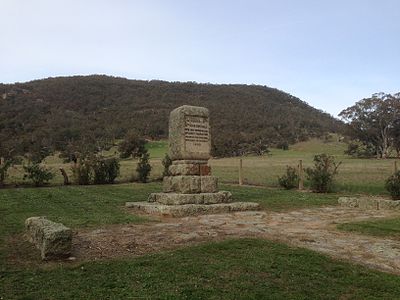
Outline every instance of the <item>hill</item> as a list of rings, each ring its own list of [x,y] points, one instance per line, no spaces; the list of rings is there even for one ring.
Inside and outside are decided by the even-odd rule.
[[[61,150],[69,144],[84,141],[99,144],[106,144],[124,136],[128,131],[133,130],[143,136],[153,139],[165,138],[168,134],[168,117],[171,110],[183,104],[203,106],[210,109],[214,154],[222,156],[240,154],[244,152],[261,151],[265,145],[283,145],[305,140],[311,137],[321,136],[328,132],[337,132],[341,126],[341,122],[291,95],[276,89],[257,85],[223,85],[154,81],[143,81],[97,75],[89,76],[60,77],[13,84],[0,84],[0,133],[1,141],[17,141],[26,150],[34,144],[41,148],[46,147],[53,150]]]

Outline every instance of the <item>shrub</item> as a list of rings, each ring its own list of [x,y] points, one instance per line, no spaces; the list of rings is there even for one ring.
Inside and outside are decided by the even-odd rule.
[[[286,168],[286,172],[282,177],[278,177],[278,181],[280,186],[286,189],[292,189],[298,187],[299,177],[297,173],[297,169],[295,167],[287,166]]]
[[[393,200],[400,200],[400,171],[397,171],[387,179],[385,183],[385,187],[390,194]]]
[[[370,158],[375,156],[376,152],[374,148],[370,145],[364,145],[357,141],[352,141],[347,143],[347,148],[344,152],[344,154],[357,158]]]
[[[338,168],[342,162],[336,163],[334,157],[326,154],[320,154],[314,156],[314,168],[308,168],[305,170],[308,178],[310,182],[310,187],[314,192],[323,193],[331,191],[333,186],[333,181],[334,177],[338,172]]]
[[[163,177],[168,176],[170,176],[169,167],[170,166],[172,165],[172,161],[168,154],[165,154],[165,156],[163,160],[162,161],[162,162],[164,168],[163,173]]]
[[[103,159],[105,158],[99,157],[95,159],[94,160],[92,164],[93,172],[93,180],[95,184],[113,184],[116,178],[119,174],[120,166],[119,161],[115,158]]]
[[[78,159],[77,163],[74,163],[71,168],[73,180],[75,184],[83,185],[87,185],[90,184],[92,176],[92,162],[88,159]]]
[[[139,159],[138,165],[136,170],[138,174],[138,178],[140,182],[146,183],[148,179],[151,170],[151,166],[149,162],[149,154],[147,150],[145,149],[141,155]]]
[[[42,186],[54,177],[54,174],[43,166],[42,166],[38,163],[35,162],[28,165],[23,166],[24,169],[26,173],[25,173],[23,178],[25,179],[29,179],[33,182],[35,186]]]

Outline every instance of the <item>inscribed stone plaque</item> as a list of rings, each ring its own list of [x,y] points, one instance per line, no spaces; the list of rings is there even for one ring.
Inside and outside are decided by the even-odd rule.
[[[185,115],[185,150],[189,152],[205,152],[209,151],[209,129],[208,118],[200,116],[195,116]]]
[[[170,115],[169,126],[169,146],[170,156],[172,160],[207,160],[210,156],[211,140],[210,136],[209,119],[209,113],[207,108],[184,105],[172,111]]]

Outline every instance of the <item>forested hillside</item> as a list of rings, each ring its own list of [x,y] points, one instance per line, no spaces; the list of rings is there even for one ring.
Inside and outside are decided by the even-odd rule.
[[[8,143],[18,144],[19,152],[28,151],[30,147],[52,150],[61,150],[67,146],[78,142],[95,143],[100,147],[122,137],[129,131],[135,131],[142,136],[155,139],[168,137],[168,117],[171,110],[183,104],[203,106],[210,109],[214,155],[237,155],[245,152],[258,151],[266,146],[289,144],[339,130],[341,123],[327,114],[315,109],[299,99],[279,90],[263,86],[251,85],[222,85],[153,81],[142,81],[96,75],[52,78],[8,85],[0,84],[0,130],[1,146],[5,147]]]

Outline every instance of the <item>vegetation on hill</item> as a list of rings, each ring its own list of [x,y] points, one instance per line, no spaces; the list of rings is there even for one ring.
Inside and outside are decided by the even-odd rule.
[[[210,109],[213,146],[213,154],[217,156],[232,156],[252,152],[256,153],[272,145],[286,145],[330,132],[338,131],[342,123],[329,115],[314,108],[297,98],[279,90],[263,86],[251,85],[222,85],[153,81],[142,81],[96,75],[92,76],[60,77],[15,84],[0,84],[0,91],[2,95],[0,99],[0,156],[4,157],[11,152],[16,153],[46,154],[55,150],[68,151],[85,148],[80,151],[95,151],[109,147],[115,140],[123,137],[130,131],[135,131],[140,136],[153,139],[165,138],[168,134],[168,118],[171,110],[183,104],[204,106]]]

